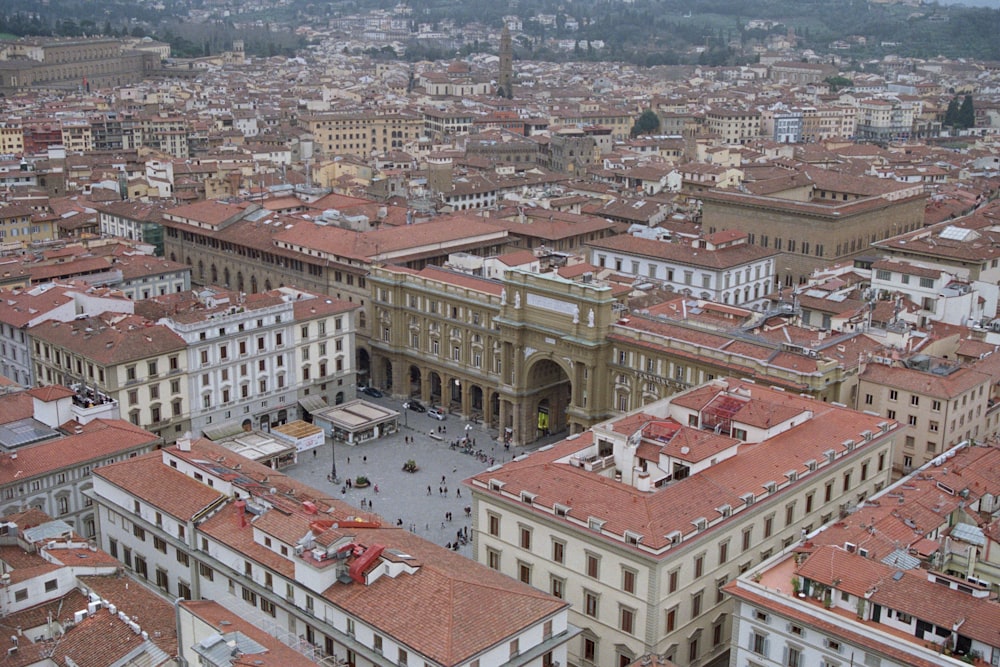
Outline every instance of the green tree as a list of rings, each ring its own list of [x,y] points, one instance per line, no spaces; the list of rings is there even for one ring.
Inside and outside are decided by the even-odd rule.
[[[630,134],[633,137],[641,135],[656,133],[660,127],[660,120],[656,113],[650,109],[646,109],[637,119],[631,129]]]
[[[964,97],[958,112],[956,125],[962,128],[971,128],[975,126],[975,116],[972,96],[967,93]]]
[[[959,105],[957,97],[953,97],[950,101],[947,108],[944,119],[943,124],[949,127],[955,127],[958,119]]]
[[[836,92],[843,88],[853,86],[853,81],[846,77],[838,75],[828,77],[823,81],[830,86],[832,92]]]

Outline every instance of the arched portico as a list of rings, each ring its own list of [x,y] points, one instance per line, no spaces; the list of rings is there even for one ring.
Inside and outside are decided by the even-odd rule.
[[[523,377],[519,385],[524,389],[519,401],[501,398],[500,407],[501,438],[506,434],[511,435],[516,443],[532,442],[542,437],[567,431],[570,425],[569,409],[573,398],[572,371],[566,361],[549,353],[542,353],[528,359],[524,365]]]

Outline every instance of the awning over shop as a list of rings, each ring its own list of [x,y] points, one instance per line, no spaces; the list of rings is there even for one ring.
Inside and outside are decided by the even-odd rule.
[[[298,400],[299,405],[306,411],[310,413],[313,413],[324,408],[328,407],[328,405],[324,399],[320,396],[305,396]]]
[[[217,441],[226,438],[234,436],[245,431],[240,422],[230,422],[217,426],[204,428],[202,431],[203,436],[213,441]]]

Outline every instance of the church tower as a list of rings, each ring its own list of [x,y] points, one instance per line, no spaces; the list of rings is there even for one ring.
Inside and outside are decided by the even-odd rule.
[[[513,98],[513,59],[511,35],[508,27],[505,21],[501,35],[500,42],[498,87],[497,92],[498,96],[508,98]]]

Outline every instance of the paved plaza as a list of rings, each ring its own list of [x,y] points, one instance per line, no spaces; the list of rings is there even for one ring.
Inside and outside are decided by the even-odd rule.
[[[475,441],[474,450],[481,450],[498,463],[507,461],[523,451],[506,451],[484,427],[449,415],[445,421],[436,421],[425,414],[401,409],[401,401],[387,397],[379,399],[363,397],[367,401],[400,411],[400,432],[354,446],[337,445],[335,455],[339,484],[330,484],[332,446],[328,437],[326,446],[300,455],[298,463],[282,470],[285,474],[321,490],[328,490],[332,497],[341,498],[360,509],[363,500],[372,503],[371,511],[381,516],[386,524],[395,524],[401,519],[402,526],[429,540],[443,546],[456,541],[458,531],[468,529],[469,542],[459,548],[458,552],[471,557],[472,521],[465,513],[465,507],[471,507],[471,498],[461,481],[489,467],[490,463],[449,447],[450,443],[466,434]],[[365,489],[347,488],[345,481],[365,474],[372,485]],[[420,469],[414,473],[403,472],[403,464],[410,459],[414,459]],[[437,434],[438,427],[444,427],[446,432]],[[445,517],[449,511],[453,517],[450,521]],[[408,435],[413,444],[404,443]],[[439,490],[447,487],[447,495]]]

